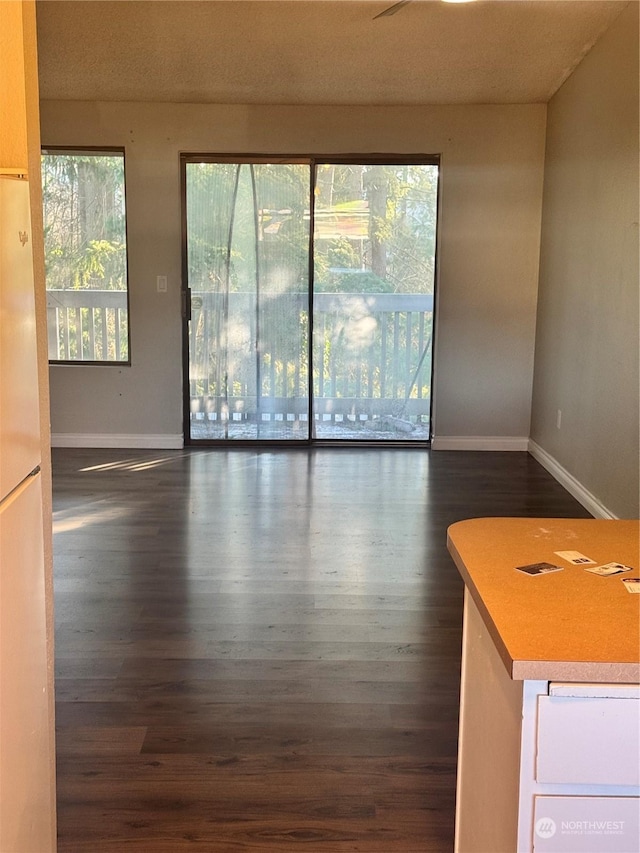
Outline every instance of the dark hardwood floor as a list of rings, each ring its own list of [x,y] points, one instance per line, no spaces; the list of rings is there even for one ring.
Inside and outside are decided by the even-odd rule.
[[[446,550],[446,526],[462,518],[488,515],[585,517],[589,516],[531,457],[522,453],[432,453],[418,449],[322,449],[289,451],[215,450],[174,451],[54,450],[54,489],[59,853],[160,853],[242,851],[422,853],[452,850],[463,585]]]

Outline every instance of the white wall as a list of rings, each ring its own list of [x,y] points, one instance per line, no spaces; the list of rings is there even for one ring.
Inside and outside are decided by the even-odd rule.
[[[536,454],[549,467],[577,484],[613,515],[636,518],[639,511],[639,444],[638,421],[639,404],[638,151],[638,3],[631,3],[548,104],[548,115],[539,298],[531,433]],[[556,425],[558,409],[562,412],[560,430]]]
[[[53,366],[51,370],[52,430],[58,443],[154,442],[168,446],[182,433],[180,280],[181,260],[179,153],[330,154],[442,154],[439,314],[436,343],[435,430],[438,437],[499,437],[498,446],[526,448],[530,419],[546,109],[544,105],[405,107],[281,107],[45,101],[41,105],[43,145],[125,146],[126,158],[132,351],[132,367]],[[169,293],[157,294],[154,285],[158,274],[169,276]]]

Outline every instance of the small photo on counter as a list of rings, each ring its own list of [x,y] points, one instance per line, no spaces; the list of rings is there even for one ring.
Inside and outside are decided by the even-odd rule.
[[[633,593],[640,593],[640,578],[621,578],[622,582],[625,586],[628,592]]]
[[[517,571],[533,576],[538,575],[559,571],[563,571],[563,567],[548,563],[549,562],[540,562],[523,566],[515,567]]]

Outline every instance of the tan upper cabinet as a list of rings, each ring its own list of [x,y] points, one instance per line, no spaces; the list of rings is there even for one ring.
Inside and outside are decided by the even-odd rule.
[[[9,0],[0,0],[0,117],[0,174],[28,174],[27,120],[26,115],[25,65],[23,11],[23,4]]]

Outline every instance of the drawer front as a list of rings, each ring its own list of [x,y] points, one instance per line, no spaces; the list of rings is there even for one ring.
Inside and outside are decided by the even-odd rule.
[[[534,853],[638,853],[640,834],[640,799],[628,797],[553,797],[537,796],[534,803],[533,848]]]
[[[538,707],[536,780],[541,783],[640,786],[640,700],[632,698],[608,698],[540,696]]]

